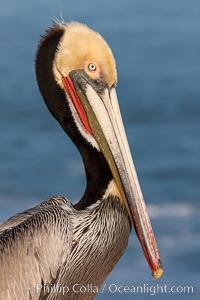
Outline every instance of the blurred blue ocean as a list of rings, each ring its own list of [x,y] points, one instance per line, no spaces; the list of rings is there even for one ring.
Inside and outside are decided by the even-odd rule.
[[[156,282],[152,279],[150,271],[133,231],[128,249],[106,281],[107,287],[104,293],[99,295],[96,299],[145,299],[152,296],[147,293],[111,293],[108,289],[110,283],[124,286],[141,285],[189,285],[194,286],[194,293],[158,294],[159,299],[199,299],[200,291],[200,119],[200,1],[179,0],[165,1],[126,0],[122,1],[108,0],[64,0],[37,0],[33,1],[17,0],[8,0],[1,3],[0,12],[0,222],[15,213],[37,204],[51,196],[60,194],[68,196],[72,201],[77,201],[82,195],[85,185],[84,172],[81,159],[76,149],[53,118],[49,114],[38,91],[34,71],[34,60],[39,37],[51,23],[54,17],[60,18],[60,9],[66,22],[73,20],[84,22],[104,36],[113,50],[118,65],[118,95],[130,145],[161,253],[165,270],[162,279]]]

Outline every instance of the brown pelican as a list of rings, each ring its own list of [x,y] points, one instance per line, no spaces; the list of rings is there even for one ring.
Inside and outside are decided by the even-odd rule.
[[[82,155],[87,181],[85,193],[79,202],[73,206],[66,197],[54,197],[29,210],[14,216],[3,223],[0,227],[0,299],[6,300],[49,299],[94,299],[98,289],[121,257],[127,246],[132,223],[142,247],[145,256],[155,278],[159,278],[162,274],[162,267],[158,250],[132,159],[119,109],[116,91],[117,76],[115,61],[111,50],[103,38],[83,24],[75,23],[68,24],[54,24],[41,39],[36,58],[36,75],[40,91],[50,111],[73,141]],[[78,287],[85,287],[84,293],[78,290]]]

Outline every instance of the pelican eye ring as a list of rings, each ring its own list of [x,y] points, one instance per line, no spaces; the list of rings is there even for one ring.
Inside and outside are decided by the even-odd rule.
[[[88,70],[94,72],[92,71],[96,71],[96,69],[97,69],[95,64],[93,63],[89,63],[88,66]]]

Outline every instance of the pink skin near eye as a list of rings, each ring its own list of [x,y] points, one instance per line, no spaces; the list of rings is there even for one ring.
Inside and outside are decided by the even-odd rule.
[[[87,60],[85,62],[85,70],[88,75],[93,79],[97,79],[101,77],[101,71],[98,65],[95,61],[91,61]]]

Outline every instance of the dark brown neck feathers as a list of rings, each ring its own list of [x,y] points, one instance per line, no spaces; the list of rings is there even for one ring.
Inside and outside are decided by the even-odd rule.
[[[45,36],[43,36],[39,45],[35,62],[37,82],[42,96],[48,108],[77,147],[83,159],[85,170],[87,183],[85,192],[81,200],[75,205],[76,209],[83,209],[98,200],[102,197],[112,176],[109,168],[102,154],[90,145],[82,136],[78,130],[74,121],[72,114],[65,97],[66,97],[64,93],[55,81],[54,75],[52,70],[53,66],[53,62],[58,45],[64,32],[64,27],[56,25],[47,31]]]

